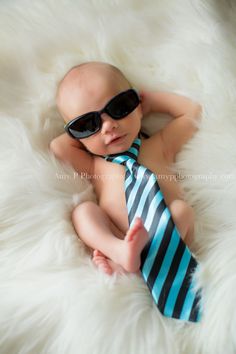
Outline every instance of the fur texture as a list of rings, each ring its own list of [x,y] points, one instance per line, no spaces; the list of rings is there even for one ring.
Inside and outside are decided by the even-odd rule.
[[[1,112],[0,149],[1,174],[0,179],[0,350],[1,354],[121,354],[162,354],[236,353],[236,223],[235,219],[236,171],[235,161],[236,107],[235,56],[236,5],[234,1],[226,0],[152,0],[148,1],[134,0],[90,0],[4,1],[0,5],[0,55],[0,108]],[[143,281],[134,275],[108,277],[95,269],[85,248],[75,233],[70,220],[70,214],[74,206],[81,201],[95,198],[89,182],[79,178],[69,166],[62,166],[49,152],[48,143],[63,131],[63,123],[55,108],[55,93],[58,82],[70,66],[90,60],[107,61],[119,67],[137,88],[169,90],[185,94],[200,102],[204,109],[200,130],[185,146],[173,168],[178,172],[188,201],[194,208],[196,214],[195,251],[201,264],[198,281],[203,288],[204,317],[201,323],[184,325],[176,321],[163,318],[158,312]],[[166,117],[155,115],[145,121],[145,128],[152,133],[166,123]]]

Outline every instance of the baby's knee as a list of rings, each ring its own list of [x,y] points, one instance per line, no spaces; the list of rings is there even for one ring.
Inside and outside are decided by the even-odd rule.
[[[97,206],[96,205],[94,202],[90,201],[86,201],[81,203],[74,208],[72,212],[72,221],[74,222],[76,220],[80,219],[80,220],[90,213],[92,209],[93,209]]]
[[[174,201],[170,203],[169,208],[173,218],[178,221],[190,224],[193,224],[194,222],[194,213],[193,208],[184,201],[182,200],[174,200]]]

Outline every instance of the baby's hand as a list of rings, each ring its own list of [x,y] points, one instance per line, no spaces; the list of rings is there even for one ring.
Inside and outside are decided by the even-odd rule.
[[[143,111],[143,115],[146,115],[150,113],[151,111],[151,106],[148,92],[144,91],[140,91],[140,95],[142,111]]]

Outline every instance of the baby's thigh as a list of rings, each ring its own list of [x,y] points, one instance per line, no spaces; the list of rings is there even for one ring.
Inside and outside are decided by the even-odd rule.
[[[76,206],[72,212],[72,222],[78,234],[82,235],[87,233],[89,229],[94,229],[94,226],[102,232],[111,232],[115,236],[123,240],[124,235],[112,221],[111,219],[104,209],[100,207],[97,203],[90,201],[86,201]]]

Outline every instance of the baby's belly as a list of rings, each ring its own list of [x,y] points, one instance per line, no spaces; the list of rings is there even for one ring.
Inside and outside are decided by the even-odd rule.
[[[125,235],[129,227],[127,210],[125,198],[124,181],[125,175],[125,171],[123,166],[113,164],[112,169],[110,169],[110,165],[103,165],[102,174],[103,178],[99,178],[94,180],[94,184],[95,192],[97,196],[98,202],[100,206],[105,212],[115,226]],[[170,174],[165,167],[161,168],[161,166],[158,170],[152,171],[157,175],[159,175],[159,184],[163,194],[166,204],[169,205],[173,200],[177,199],[181,199],[182,195],[181,190],[179,185]]]
[[[109,186],[106,190],[104,190],[101,196],[98,201],[100,206],[106,213],[112,222],[120,232],[124,235],[125,235],[129,227],[127,210],[124,191],[120,194],[114,191],[114,185],[110,190]],[[112,194],[112,199],[111,197]]]
[[[127,210],[125,197],[124,182],[124,178],[121,174],[117,181],[115,178],[113,181],[109,178],[105,181],[100,180],[95,182],[94,186],[98,201],[99,205],[105,212],[115,226],[125,235],[129,227]]]

